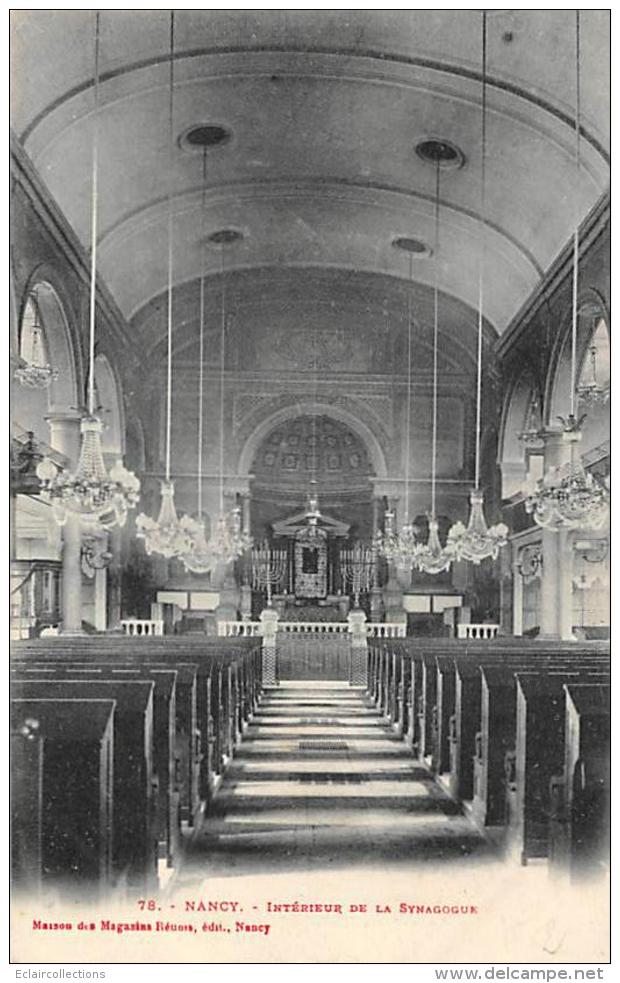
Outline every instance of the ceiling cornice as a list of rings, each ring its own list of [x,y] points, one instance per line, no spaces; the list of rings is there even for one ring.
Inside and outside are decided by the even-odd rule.
[[[443,61],[416,56],[409,56],[372,49],[340,47],[327,48],[321,46],[271,45],[234,45],[188,49],[175,55],[175,61],[180,62],[195,58],[208,56],[266,54],[303,54],[311,61],[312,57],[331,57],[338,58],[376,60],[382,65],[389,63],[435,71],[460,79],[481,83],[481,73],[477,70]],[[551,115],[568,127],[575,129],[575,117],[552,103],[516,84],[492,75],[486,75],[487,88],[504,92],[526,102]],[[21,133],[19,138],[24,144],[47,116],[66,102],[94,87],[94,79],[89,79],[73,87],[41,110]],[[156,65],[169,62],[169,54],[160,54],[100,74],[100,84]],[[595,135],[581,125],[582,138],[609,164],[610,154]]]

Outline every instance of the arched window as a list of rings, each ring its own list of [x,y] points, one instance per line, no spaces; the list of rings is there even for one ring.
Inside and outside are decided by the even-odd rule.
[[[580,312],[580,319],[587,320],[586,329],[589,340],[585,354],[582,360],[577,387],[580,404],[589,406],[607,402],[609,398],[610,388],[610,347],[609,334],[606,321],[599,308],[592,307]]]
[[[57,375],[50,365],[50,359],[44,324],[36,289],[29,294],[25,304],[22,319],[20,337],[20,356],[22,363],[16,374],[21,383],[32,388],[47,388]]]

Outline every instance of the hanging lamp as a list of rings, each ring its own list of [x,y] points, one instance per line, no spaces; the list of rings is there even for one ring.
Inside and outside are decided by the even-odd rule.
[[[504,522],[488,527],[484,513],[484,493],[480,486],[481,403],[482,389],[483,310],[484,267],[486,239],[486,108],[487,38],[487,11],[482,11],[482,117],[481,140],[481,249],[479,265],[478,300],[477,367],[475,470],[475,485],[470,494],[470,514],[467,528],[460,522],[453,524],[448,535],[448,547],[453,550],[457,559],[470,561],[477,565],[487,558],[497,558],[500,548],[507,544],[508,529]]]
[[[89,315],[89,366],[87,404],[87,413],[81,421],[81,445],[76,472],[60,471],[48,457],[38,464],[37,474],[41,481],[43,496],[51,501],[53,518],[61,526],[65,524],[70,515],[76,516],[83,526],[110,529],[116,526],[122,527],[126,521],[128,510],[136,505],[139,499],[140,481],[134,474],[126,469],[120,459],[107,471],[104,461],[101,443],[102,423],[96,412],[95,369],[96,291],[98,191],[99,67],[100,30],[100,14],[95,12],[94,64],[94,99],[92,165],[90,298]]]
[[[395,527],[395,515],[392,509],[385,510],[384,519],[384,531],[377,533],[373,541],[374,548],[390,562],[394,563],[397,568],[403,570],[411,569],[414,565],[419,545],[416,538],[416,529],[410,519],[410,496],[409,492],[410,476],[411,413],[412,373],[412,314],[413,252],[420,252],[412,246],[413,240],[397,239],[392,243],[394,247],[409,252],[409,278],[407,308],[407,383],[405,471],[405,511],[403,524],[398,532]]]
[[[190,547],[180,558],[186,569],[193,573],[202,574],[210,572],[216,562],[216,558],[207,540],[205,526],[205,519],[202,508],[202,479],[204,416],[204,332],[205,310],[205,230],[206,164],[207,152],[205,147],[203,154],[201,225],[200,239],[201,245],[201,264],[199,314],[200,331],[199,338],[198,424],[197,471],[197,518],[184,517],[182,521],[185,529],[191,537]]]
[[[432,420],[431,479],[431,510],[428,518],[429,532],[426,544],[418,544],[415,553],[414,560],[416,568],[427,574],[436,575],[449,569],[453,559],[453,554],[449,548],[442,547],[439,538],[436,511],[436,465],[437,455],[438,353],[438,323],[439,229],[440,175],[440,162],[438,158],[436,165],[434,224],[434,247],[433,332],[433,375]]]
[[[579,218],[577,200],[580,172],[580,133],[581,129],[580,108],[580,12],[576,9],[575,36],[576,96],[575,135],[576,185],[574,194],[576,206],[573,247],[570,401],[570,412],[566,419],[559,417],[563,427],[562,440],[569,445],[569,460],[558,467],[550,468],[541,480],[537,482],[535,489],[526,501],[525,508],[539,526],[552,529],[575,528],[594,530],[604,527],[609,521],[610,491],[590,473],[585,471],[577,447],[581,437],[581,427],[584,417],[577,419],[577,387],[576,383],[579,265]]]
[[[221,268],[221,316],[220,339],[220,404],[219,421],[220,429],[219,452],[219,514],[215,524],[215,528],[207,543],[207,550],[213,558],[213,564],[226,564],[236,559],[252,546],[252,538],[242,525],[241,509],[236,505],[227,515],[225,508],[224,491],[224,450],[225,430],[224,407],[225,383],[225,356],[227,317],[227,306],[224,252],[226,248],[239,242],[242,238],[242,234],[234,229],[224,229],[212,234],[209,238],[212,243],[220,246]]]
[[[28,299],[24,315],[24,322],[27,316],[31,316],[32,322],[29,326],[32,341],[30,361],[20,357],[19,365],[13,373],[23,387],[34,389],[47,389],[58,377],[58,370],[53,369],[46,358],[43,327],[41,320],[38,296],[35,288]],[[22,334],[26,325],[22,325]]]
[[[171,479],[171,430],[172,408],[172,329],[173,257],[172,185],[173,169],[174,131],[173,99],[174,89],[174,11],[171,11],[170,18],[169,116],[169,152],[170,188],[168,196],[167,234],[168,239],[167,358],[166,431],[165,479],[162,483],[160,512],[156,521],[142,512],[136,519],[137,537],[143,539],[147,554],[158,553],[167,558],[179,556],[188,551],[191,545],[191,538],[185,521],[178,518],[174,501],[174,485]]]

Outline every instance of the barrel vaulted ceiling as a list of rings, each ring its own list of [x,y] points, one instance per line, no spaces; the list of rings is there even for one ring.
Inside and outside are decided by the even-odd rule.
[[[441,170],[440,251],[413,260],[413,278],[421,285],[432,284],[437,263],[440,290],[475,309],[478,297],[477,266],[481,248],[481,14],[473,10],[176,11],[174,128],[177,138],[198,124],[217,124],[230,132],[230,140],[207,153],[206,217],[201,218],[202,155],[175,145],[171,170],[168,132],[169,18],[167,11],[102,11],[101,16],[100,89],[99,270],[128,321],[165,290],[167,277],[166,197],[174,196],[174,283],[190,282],[200,275],[202,234],[232,227],[244,232],[243,242],[227,251],[226,265],[237,270],[288,268],[293,279],[301,269],[316,267],[407,279],[410,257],[392,247],[393,238],[406,235],[432,247],[435,168],[416,154],[416,146],[427,138],[450,142],[463,153],[463,167]],[[575,220],[583,218],[608,186],[609,111],[608,12],[581,11],[582,168],[577,179],[575,161],[575,113],[574,10],[497,10],[488,13],[488,139],[484,314],[501,334],[570,236]],[[27,154],[85,246],[89,245],[91,143],[93,119],[93,10],[13,12],[12,125]],[[207,275],[220,271],[219,250],[206,249]]]

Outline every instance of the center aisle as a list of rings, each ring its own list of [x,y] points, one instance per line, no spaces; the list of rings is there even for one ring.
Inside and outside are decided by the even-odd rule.
[[[208,816],[187,846],[187,854],[179,880],[187,888],[208,878],[309,870],[338,871],[377,867],[404,870],[418,864],[482,862],[494,859],[489,846],[425,769],[412,760],[410,750],[384,725],[377,710],[369,706],[362,691],[340,682],[285,682],[279,688],[267,689],[239,748]]]

